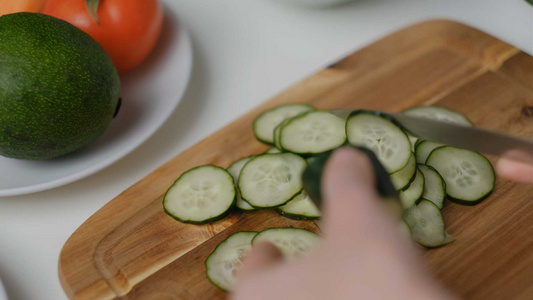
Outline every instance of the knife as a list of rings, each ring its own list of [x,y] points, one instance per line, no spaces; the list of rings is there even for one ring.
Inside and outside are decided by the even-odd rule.
[[[449,145],[478,152],[499,156],[511,150],[517,150],[525,152],[533,157],[533,139],[515,136],[499,132],[475,127],[471,127],[406,115],[401,113],[386,113],[403,127],[405,131],[413,136],[430,141]],[[331,110],[331,112],[339,117],[346,118],[354,110],[346,109]],[[510,159],[520,160],[520,157],[514,158]]]

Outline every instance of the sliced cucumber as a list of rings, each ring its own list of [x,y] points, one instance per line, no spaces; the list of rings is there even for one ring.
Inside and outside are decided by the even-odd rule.
[[[446,192],[450,200],[465,205],[476,205],[493,192],[495,181],[495,175],[494,170],[489,160],[479,153],[449,146],[446,146],[433,151],[427,160],[427,164],[435,168],[445,181],[446,185]]]
[[[227,215],[235,203],[236,195],[236,190],[232,176],[225,169],[211,165],[204,165],[192,169],[182,174],[167,191],[163,199],[163,206],[166,213],[177,220],[186,223],[202,224],[220,219]]]
[[[345,129],[346,121],[326,111],[311,111],[299,115],[290,119],[286,124],[281,127],[279,135],[279,144],[284,151],[300,154],[313,154],[325,152],[339,147],[345,143],[346,139]]]
[[[275,128],[273,133],[274,139],[274,146],[281,152],[280,136],[281,130],[282,127],[289,122],[290,118],[283,121],[277,126]]]
[[[411,153],[411,156],[406,166],[397,172],[391,174],[391,180],[397,190],[402,190],[408,188],[412,181],[415,179],[417,166],[416,159],[414,153]]]
[[[413,206],[408,210],[406,212],[404,218],[411,230],[413,240],[426,247],[437,247],[442,246],[450,242],[451,240],[450,236],[446,233],[444,221],[440,209],[431,202],[431,201],[423,199],[418,205]]]
[[[417,201],[421,199],[424,190],[425,184],[425,178],[422,172],[417,169],[416,174],[414,181],[410,185],[408,189],[399,193],[399,198],[404,209],[408,209],[414,205],[415,205]]]
[[[237,187],[237,185],[239,176],[241,171],[244,166],[252,157],[247,157],[240,159],[231,164],[227,169],[227,171],[231,174],[234,179],[234,182]],[[249,211],[254,210],[254,207],[253,207],[241,198],[239,190],[237,188],[237,197],[236,204],[237,208],[241,209],[242,210]]]
[[[302,191],[299,195],[285,205],[278,208],[278,212],[283,216],[293,219],[302,220],[311,220],[320,218],[321,215],[319,210],[305,191]]]
[[[305,104],[289,104],[287,105],[282,105],[271,109],[264,112],[260,115],[254,120],[253,129],[255,135],[258,140],[264,143],[273,144],[274,140],[273,132],[276,126],[286,119],[293,117],[299,114],[307,111],[314,110],[312,106]]]
[[[291,228],[270,228],[259,233],[252,239],[252,244],[262,241],[270,242],[277,246],[281,251],[286,259],[290,260],[304,256],[310,252],[318,242],[320,238],[317,234],[305,229]]]
[[[411,230],[409,226],[405,220],[401,220],[399,228],[401,234],[407,237],[411,238],[412,235]]]
[[[467,126],[472,126],[472,124],[468,118],[462,114],[458,112],[442,107],[436,106],[420,106],[418,107],[411,108],[403,111],[404,114],[417,117],[424,118],[446,122]]]
[[[423,142],[425,140],[419,139],[415,142],[414,147],[415,151],[416,150],[416,146],[417,147],[419,143]]]
[[[397,172],[407,165],[411,155],[411,145],[409,139],[403,130],[394,123],[385,115],[375,112],[361,110],[352,112],[348,118],[346,126],[346,133],[349,141],[352,145],[365,147],[373,151],[389,173]]]
[[[242,169],[239,177],[238,184],[242,199],[256,208],[265,208],[282,206],[299,194],[302,190],[302,182],[301,177],[303,172],[307,165],[306,160],[296,154],[288,153],[281,153],[277,154],[265,154],[259,155],[251,159]]]
[[[381,199],[391,211],[396,212],[401,216],[402,208],[398,197],[398,193],[392,182],[388,173],[379,161],[375,153],[365,148],[357,148],[357,150],[365,154],[369,158],[374,170],[375,181],[378,193],[382,196]],[[318,155],[311,160],[308,166],[302,175],[304,187],[305,191],[311,198],[320,210],[323,204],[322,193],[322,187],[324,171],[327,162],[330,158],[333,151],[329,151]]]
[[[416,157],[417,163],[421,164],[425,164],[427,159],[432,151],[437,148],[445,146],[444,144],[437,143],[429,141],[422,141],[416,145],[415,150]]]
[[[272,154],[280,153],[282,152],[278,149],[273,147],[274,148],[271,148],[266,151],[265,152],[265,153]]]
[[[420,139],[418,137],[414,137],[410,135],[408,135],[409,141],[410,139],[411,147],[411,151],[414,152],[415,152],[416,147],[415,149],[417,143]]]
[[[242,263],[242,259],[252,247],[252,239],[256,236],[257,232],[248,232],[238,232],[231,235],[219,244],[215,249],[208,257],[205,263],[206,267],[207,277],[209,281],[219,288],[225,291],[232,291],[236,283],[235,271]]]
[[[446,197],[446,184],[441,176],[433,167],[421,164],[417,167],[419,167],[420,171],[424,174],[425,180],[425,185],[423,194],[422,198],[426,199],[432,202],[440,209],[442,209],[445,197]]]

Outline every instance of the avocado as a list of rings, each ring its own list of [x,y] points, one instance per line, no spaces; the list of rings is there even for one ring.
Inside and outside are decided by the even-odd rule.
[[[16,13],[0,17],[0,155],[18,159],[37,160],[53,158],[73,151],[89,143],[102,134],[112,119],[119,103],[120,81],[116,70],[110,58],[102,47],[86,33],[66,22],[49,16],[35,13]]]

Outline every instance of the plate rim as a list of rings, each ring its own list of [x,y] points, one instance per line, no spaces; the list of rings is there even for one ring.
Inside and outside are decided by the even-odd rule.
[[[4,189],[0,189],[0,197],[5,197],[25,195],[35,193],[52,189],[72,183],[80,180],[96,173],[108,167],[117,162],[145,143],[150,137],[156,133],[171,116],[175,111],[181,102],[189,86],[191,78],[194,61],[194,54],[192,40],[188,28],[177,19],[179,41],[184,44],[184,55],[189,56],[185,59],[186,63],[183,67],[185,76],[184,83],[184,87],[177,95],[175,103],[171,109],[165,111],[167,113],[160,116],[153,127],[138,138],[136,143],[132,143],[127,147],[118,150],[116,155],[110,156],[96,164],[83,170],[46,182],[20,187]]]

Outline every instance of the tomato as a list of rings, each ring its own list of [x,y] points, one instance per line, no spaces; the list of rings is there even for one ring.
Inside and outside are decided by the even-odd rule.
[[[0,0],[0,15],[9,14],[19,12],[39,12],[43,7],[46,0]]]
[[[163,17],[162,7],[158,0],[100,0],[97,9],[98,22],[91,16],[85,0],[47,0],[43,13],[66,21],[76,26],[90,35],[103,46],[113,61],[119,73],[124,73],[132,69],[141,63],[153,49],[161,32]],[[93,0],[93,4],[99,2]]]

